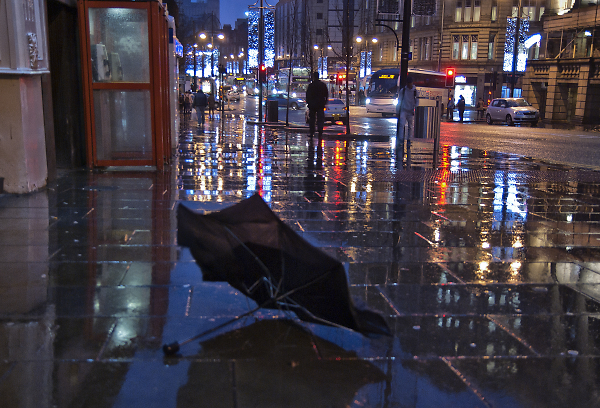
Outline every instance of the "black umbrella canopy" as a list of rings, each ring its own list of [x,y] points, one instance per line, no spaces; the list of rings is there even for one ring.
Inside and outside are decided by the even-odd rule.
[[[387,378],[381,370],[369,362],[357,358],[356,354],[313,334],[288,319],[258,320],[248,325],[225,333],[200,343],[201,349],[190,364],[187,383],[178,390],[178,406],[195,406],[194,402],[201,400],[203,406],[306,407],[345,407],[351,405],[357,392],[365,385],[383,381]]]
[[[383,317],[372,311],[356,307],[350,297],[345,270],[341,263],[313,246],[297,234],[277,217],[259,195],[255,195],[223,210],[205,215],[192,210],[180,204],[178,208],[178,244],[189,248],[199,266],[206,281],[225,281],[255,301],[261,307],[286,309],[294,311],[299,318],[306,321],[345,327],[367,335],[390,335],[390,331]]]

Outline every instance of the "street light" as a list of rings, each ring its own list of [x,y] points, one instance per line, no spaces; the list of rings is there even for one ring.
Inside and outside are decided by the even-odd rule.
[[[323,55],[324,48],[319,46],[320,45],[316,44],[313,46],[314,50],[318,50],[320,51],[318,67],[318,70],[320,78],[324,78],[327,77],[327,66],[324,58],[324,53]],[[329,45],[328,44],[327,49],[327,50],[331,50],[333,46]],[[326,55],[325,55],[326,58],[328,56]]]
[[[215,69],[214,52],[216,52],[212,49],[217,47],[215,47],[215,36],[214,32],[211,32],[210,37],[210,42],[206,45],[209,50],[210,48],[211,58],[211,71],[210,76],[213,77],[215,76]],[[225,35],[221,33],[220,33],[216,35],[216,36],[218,40],[223,40],[225,39]],[[202,39],[207,39],[208,35],[205,33],[200,33],[199,36]]]

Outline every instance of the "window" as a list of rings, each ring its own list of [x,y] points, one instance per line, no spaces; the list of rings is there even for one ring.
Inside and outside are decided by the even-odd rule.
[[[469,55],[469,35],[462,35],[461,59],[465,60],[468,59]]]
[[[452,59],[456,60],[459,59],[459,52],[460,46],[459,35],[453,35],[453,42],[452,55]]]
[[[478,35],[452,35],[453,42],[452,47],[452,59],[457,60],[459,59],[464,60],[477,60],[478,44]],[[431,55],[431,46],[429,47],[429,55]],[[431,38],[429,44],[431,45],[432,39]]]
[[[323,2],[323,0],[317,0],[317,2],[315,3],[322,4]]]
[[[455,22],[461,22],[462,20],[462,1],[457,1],[456,5],[455,18]]]
[[[469,22],[471,21],[471,17],[472,5],[471,0],[465,0],[464,18],[464,22]]]
[[[480,15],[481,13],[480,8],[481,10],[480,4],[480,0],[475,0],[474,2],[473,17],[473,21],[475,22],[479,22],[480,20]]]
[[[475,60],[477,59],[477,48],[478,36],[476,35],[471,35],[471,45],[470,49],[471,49],[470,55],[470,59]]]
[[[421,41],[421,48],[420,59],[423,60],[430,60],[431,58],[431,38],[427,37],[428,38],[423,38]]]
[[[539,12],[539,20],[541,21],[543,15],[545,11],[545,7],[541,6],[540,5]]]
[[[323,13],[317,13],[316,16],[317,19],[323,19]]]
[[[316,35],[323,35],[323,29],[316,29]]]
[[[488,60],[492,60],[494,59],[495,41],[496,34],[494,33],[490,33],[488,45]]]
[[[497,20],[497,4],[496,0],[493,0],[492,2],[491,15],[491,21],[494,22]]]
[[[464,0],[464,10],[463,7],[463,0],[459,0],[456,4],[455,17],[455,22],[462,22],[464,17],[464,22],[469,22],[473,21],[476,22],[480,21],[481,10],[481,0]]]
[[[522,7],[522,16],[528,16],[530,19],[530,21],[536,21],[536,7],[534,6],[529,7],[525,6],[526,7]]]

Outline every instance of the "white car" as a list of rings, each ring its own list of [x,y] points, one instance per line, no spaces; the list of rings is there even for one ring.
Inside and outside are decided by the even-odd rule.
[[[240,101],[240,94],[238,91],[234,90],[229,90],[226,95],[228,100],[232,102],[236,101]]]
[[[333,123],[340,121],[345,122],[347,120],[346,109],[345,103],[341,99],[337,98],[329,98],[324,111],[325,121],[330,121]]]
[[[497,121],[506,123],[511,126],[517,123],[531,123],[532,126],[536,126],[539,120],[539,111],[523,98],[499,98],[493,100],[489,105],[486,112],[486,122],[490,125]]]
[[[336,98],[329,98],[325,107],[324,114],[324,120],[332,122],[334,124],[338,121],[342,121],[344,124],[347,119],[346,110],[347,110],[345,104],[342,99]],[[309,121],[309,110],[307,110],[305,114],[305,119],[307,124]]]

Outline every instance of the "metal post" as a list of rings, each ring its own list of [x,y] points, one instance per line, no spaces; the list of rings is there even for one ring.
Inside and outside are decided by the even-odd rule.
[[[519,0],[518,4],[518,8],[516,20],[515,35],[513,47],[512,75],[511,85],[510,90],[510,96],[514,98],[514,90],[516,79],[517,62],[518,58],[518,52],[520,36],[520,30],[521,10],[522,2]]]
[[[258,49],[258,65],[257,74],[259,81],[259,122],[262,122],[262,113],[263,91],[262,82],[260,79],[260,67],[263,63],[264,58],[263,53],[264,40],[263,23],[263,0],[260,0],[259,22],[258,23],[259,30]]]
[[[433,170],[437,168],[439,156],[439,150],[440,128],[440,121],[441,117],[440,112],[440,101],[436,99],[436,104],[435,109],[433,115],[433,124],[434,128],[433,129],[434,144],[433,157],[433,166],[432,164]]]
[[[194,51],[194,78],[193,91],[196,92],[197,90],[197,51],[196,47],[193,47]]]

